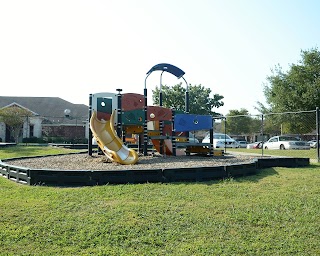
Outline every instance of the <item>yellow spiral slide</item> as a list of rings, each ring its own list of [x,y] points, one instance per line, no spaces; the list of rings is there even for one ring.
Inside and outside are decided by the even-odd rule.
[[[138,160],[138,155],[136,151],[125,146],[120,138],[116,134],[113,124],[115,112],[114,110],[109,120],[99,120],[97,116],[97,112],[94,110],[90,119],[90,128],[92,132],[93,136],[96,140],[99,147],[103,151],[107,158],[118,163],[126,165],[131,164],[135,164]]]

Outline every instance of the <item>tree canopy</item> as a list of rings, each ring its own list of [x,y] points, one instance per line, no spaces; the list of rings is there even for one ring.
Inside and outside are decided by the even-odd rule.
[[[201,85],[189,85],[189,104],[190,102],[189,111],[191,114],[208,115],[220,115],[212,110],[214,108],[218,108],[224,105],[224,103],[222,100],[224,97],[218,94],[214,94],[213,97],[210,97],[211,92],[211,88],[206,88]],[[162,86],[163,106],[169,108],[174,108],[179,111],[185,111],[185,96],[186,88],[183,87],[181,83],[173,86],[172,87],[165,85]],[[155,89],[156,90],[152,90],[152,97],[154,104],[159,104],[160,101],[159,96],[160,89],[157,85]]]
[[[14,137],[15,141],[18,142],[18,138],[24,123],[25,119],[29,116],[31,116],[31,112],[25,109],[21,108],[17,106],[11,106],[6,108],[0,109],[0,121],[4,122],[8,127],[9,128],[11,133]]]
[[[278,65],[272,70],[272,74],[266,78],[268,82],[264,87],[264,94],[269,107],[266,107],[259,103],[259,108],[257,108],[260,112],[265,114],[270,113],[276,113],[308,111],[314,110],[320,106],[320,53],[316,47],[309,50],[301,50],[301,58],[297,64],[291,64],[286,72],[283,71],[280,65]],[[312,119],[309,114],[298,115],[290,114],[275,116],[266,119],[266,123],[268,123],[271,130],[274,132],[281,129],[282,132],[289,133],[302,133],[311,132],[315,127],[309,123]]]
[[[227,121],[226,130],[227,132],[233,134],[247,134],[251,132],[251,123],[252,119],[249,115],[249,114],[248,110],[244,109],[240,109],[242,110],[230,110],[228,114],[226,116],[226,123]]]
[[[264,85],[264,93],[266,98],[266,102],[271,106],[270,110],[273,112],[277,112],[300,111],[313,110],[318,106],[320,106],[320,53],[317,48],[314,48],[309,50],[301,51],[301,60],[296,64],[291,64],[289,70],[285,73],[280,66],[281,65],[276,66],[271,75],[267,77],[268,84]]]

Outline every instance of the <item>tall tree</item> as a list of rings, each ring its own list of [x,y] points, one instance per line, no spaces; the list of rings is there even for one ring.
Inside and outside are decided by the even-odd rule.
[[[275,113],[305,111],[314,110],[320,106],[320,53],[316,47],[309,50],[301,50],[301,60],[299,60],[297,64],[291,64],[287,72],[283,71],[280,65],[276,66],[271,75],[267,77],[268,84],[265,84],[264,88],[264,92],[267,102],[271,108],[264,108],[260,103],[260,109],[265,112],[267,111]],[[274,126],[281,127],[281,132],[292,133],[302,133],[311,132],[316,126],[310,126],[310,115],[288,115],[282,115],[273,119]]]
[[[189,85],[189,101],[190,105],[189,108],[189,112],[193,114],[206,115],[220,115],[212,110],[214,108],[218,108],[224,105],[224,103],[222,100],[224,97],[218,94],[214,94],[213,97],[210,97],[211,92],[211,88],[206,88],[201,85]],[[173,86],[172,87],[164,85],[162,87],[163,102],[163,106],[169,108],[174,108],[180,111],[185,111],[185,96],[186,88],[183,87],[181,83]],[[154,104],[159,104],[160,101],[159,96],[160,89],[157,85],[155,89],[156,90],[152,90],[152,97]]]
[[[296,64],[291,64],[288,71],[284,72],[280,66],[276,66],[271,75],[266,78],[269,83],[264,85],[264,92],[267,102],[271,107],[271,111],[276,112],[298,111],[313,110],[318,106],[320,106],[320,53],[317,48],[315,48],[305,51],[301,51],[301,60]]]
[[[0,109],[0,121],[4,122],[10,130],[10,133],[14,136],[15,142],[18,142],[18,139],[21,131],[23,127],[24,122],[28,116],[31,116],[31,112],[18,106],[13,105],[13,106],[8,107]]]

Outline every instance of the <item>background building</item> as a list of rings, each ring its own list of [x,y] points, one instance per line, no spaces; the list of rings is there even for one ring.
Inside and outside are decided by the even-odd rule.
[[[25,109],[31,112],[31,116],[26,117],[19,138],[19,142],[38,139],[47,142],[55,142],[59,143],[66,142],[82,143],[86,141],[87,137],[86,133],[88,122],[88,106],[81,104],[74,104],[57,97],[12,97],[0,96],[0,109],[15,106]],[[0,139],[3,142],[12,142],[13,137],[5,123],[0,122]]]

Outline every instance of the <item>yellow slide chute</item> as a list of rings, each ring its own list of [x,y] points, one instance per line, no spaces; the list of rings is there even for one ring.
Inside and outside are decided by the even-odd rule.
[[[109,120],[99,120],[97,116],[97,112],[94,110],[90,119],[90,126],[93,136],[96,140],[98,145],[108,159],[125,165],[131,164],[135,164],[138,160],[138,155],[136,151],[125,146],[121,139],[117,135],[113,125],[115,112],[114,110]]]

